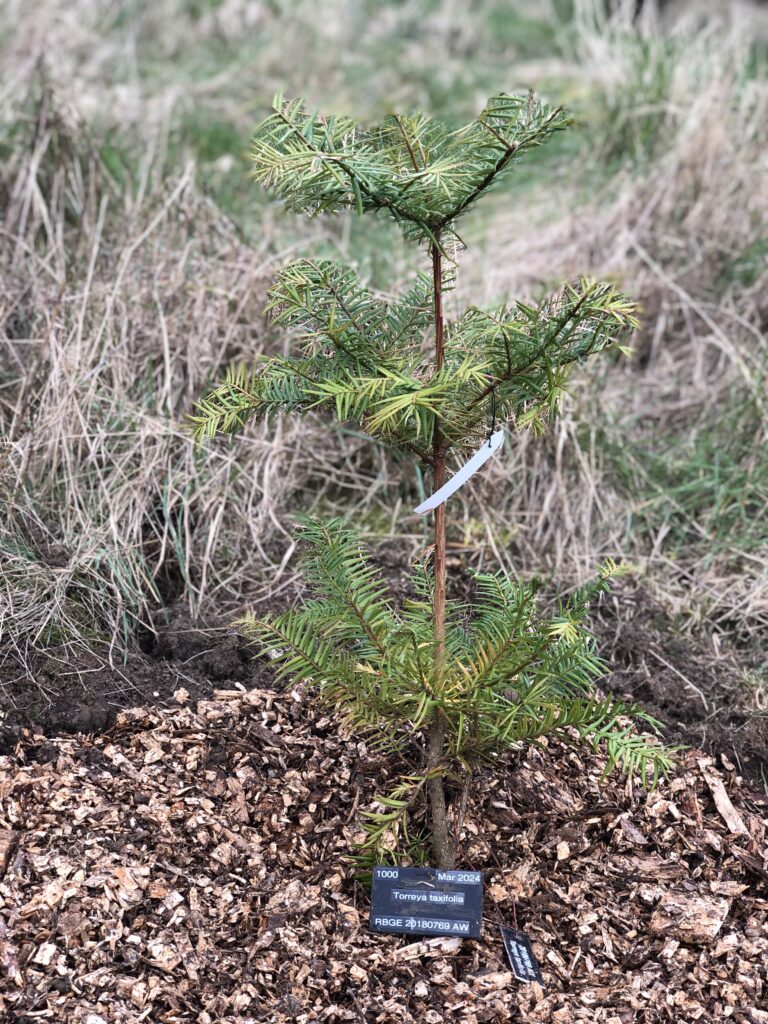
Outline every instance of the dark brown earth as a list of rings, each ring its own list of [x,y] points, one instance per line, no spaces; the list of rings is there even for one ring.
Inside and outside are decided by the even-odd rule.
[[[744,672],[733,653],[724,651],[718,655],[712,647],[679,632],[664,611],[640,585],[626,583],[604,598],[597,612],[594,625],[599,649],[610,664],[612,670],[605,681],[609,689],[618,695],[626,695],[660,719],[667,742],[703,749],[712,754],[724,753],[736,763],[739,771],[762,789],[768,789],[768,711],[758,709]]]
[[[204,697],[223,684],[238,685],[244,689],[271,685],[271,672],[268,665],[252,656],[245,641],[233,627],[220,621],[193,622],[186,610],[174,609],[165,622],[157,625],[153,634],[148,633],[126,659],[115,658],[110,665],[106,650],[53,652],[48,656],[34,658],[31,672],[24,672],[11,656],[0,668],[6,719],[0,734],[0,744],[11,742],[21,726],[28,725],[48,735],[63,733],[98,733],[112,726],[120,709],[141,706],[167,706],[178,689],[185,688],[192,698]]]

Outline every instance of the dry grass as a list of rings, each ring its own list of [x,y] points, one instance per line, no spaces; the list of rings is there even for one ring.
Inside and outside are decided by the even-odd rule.
[[[765,77],[751,75],[751,24],[739,18],[700,23],[684,18],[669,35],[628,33],[626,22],[603,23],[597,33],[583,23],[575,54],[602,150],[574,167],[565,186],[553,191],[543,182],[533,199],[495,221],[493,247],[502,246],[502,259],[488,260],[483,250],[470,253],[469,292],[493,297],[534,292],[543,285],[585,271],[617,278],[642,303],[644,325],[633,360],[603,367],[597,376],[583,378],[548,443],[524,440],[498,476],[498,501],[510,478],[520,482],[516,497],[506,489],[505,514],[524,533],[523,545],[557,572],[583,574],[603,556],[618,551],[642,564],[647,581],[668,608],[692,625],[756,639],[768,624],[768,473],[766,411],[768,251],[764,242],[768,213],[765,154],[768,150],[768,84]],[[613,173],[606,181],[599,168],[618,138],[624,139]],[[667,462],[668,474],[654,477],[656,457]],[[718,450],[729,456],[718,468]],[[591,179],[601,186],[589,196]]]
[[[396,469],[354,432],[286,421],[195,452],[183,422],[194,401],[226,365],[287,344],[262,321],[263,294],[273,272],[294,248],[349,252],[378,282],[394,288],[411,268],[402,249],[348,221],[298,224],[248,191],[238,153],[219,154],[210,126],[225,122],[245,144],[258,107],[280,86],[370,114],[391,102],[471,109],[491,74],[547,84],[590,116],[565,169],[497,196],[492,237],[479,220],[455,300],[481,302],[530,293],[583,270],[618,276],[646,309],[637,359],[581,381],[549,438],[508,444],[503,462],[456,500],[457,541],[476,562],[552,573],[566,583],[588,574],[605,554],[636,560],[662,604],[694,628],[741,646],[761,671],[757,633],[768,623],[768,471],[765,454],[765,222],[766,85],[750,50],[757,23],[745,4],[724,20],[661,29],[596,20],[591,3],[563,26],[554,1],[542,14],[557,59],[540,60],[496,39],[488,12],[451,2],[426,15],[419,0],[388,6],[362,27],[357,5],[338,0],[318,23],[312,5],[299,2],[287,21],[252,1],[182,5],[161,0],[116,22],[111,4],[45,2],[34,7],[10,0],[2,51],[10,72],[0,92],[3,132],[0,322],[6,338],[0,353],[0,485],[6,504],[0,523],[0,626],[5,651],[26,665],[37,651],[82,645],[118,659],[165,605],[184,599],[193,611],[228,611],[288,584],[293,570],[290,514],[296,506],[349,511],[372,536],[401,536],[405,553],[424,542],[423,528],[405,514],[417,492],[410,467]],[[709,454],[722,446],[731,453],[725,481]],[[285,35],[304,60],[286,68]],[[521,24],[535,5],[519,5]]]
[[[3,559],[0,598],[0,625],[5,643],[23,658],[36,649],[72,642],[89,645],[107,637],[119,653],[150,620],[150,609],[183,595],[195,611],[203,598],[226,605],[238,599],[255,561],[279,580],[283,550],[292,543],[277,514],[306,472],[294,447],[297,427],[255,430],[231,445],[195,451],[183,421],[195,398],[228,361],[251,356],[266,344],[259,315],[274,257],[245,245],[214,207],[195,193],[190,169],[129,211],[78,127],[64,124],[50,95],[38,107],[20,158],[7,169],[0,315],[8,337],[2,353],[2,416],[6,431],[1,478],[6,504],[0,531]]]

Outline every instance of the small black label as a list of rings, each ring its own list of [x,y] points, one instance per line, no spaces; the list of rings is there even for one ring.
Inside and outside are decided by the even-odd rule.
[[[432,868],[375,867],[373,872],[370,925],[372,931],[401,934],[457,936],[479,938],[482,918],[482,873],[469,871],[442,871]]]
[[[502,926],[500,929],[507,956],[513,972],[518,981],[525,982],[536,981],[540,984],[544,984],[540,969],[532,950],[531,941],[525,933]]]

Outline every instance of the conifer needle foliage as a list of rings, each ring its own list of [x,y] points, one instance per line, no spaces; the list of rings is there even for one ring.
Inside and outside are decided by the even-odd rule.
[[[349,267],[327,260],[298,259],[281,270],[269,294],[268,312],[297,337],[296,355],[268,358],[255,368],[237,367],[199,404],[193,422],[199,439],[241,430],[247,422],[285,412],[325,411],[343,422],[352,421],[374,439],[411,452],[430,470],[435,490],[444,482],[449,455],[468,453],[487,435],[489,398],[499,422],[541,433],[557,410],[572,366],[615,346],[637,325],[633,304],[611,284],[580,278],[537,304],[518,301],[488,311],[472,307],[452,323],[445,320],[442,297],[452,283],[462,242],[456,230],[459,219],[523,157],[569,123],[562,109],[550,109],[531,95],[492,97],[478,118],[457,131],[423,115],[392,115],[376,128],[311,111],[302,100],[275,99],[273,113],[256,130],[252,152],[255,178],[297,211],[311,215],[347,209],[391,217],[408,239],[427,249],[432,267],[395,300],[385,301],[370,291]],[[244,619],[243,628],[279,665],[279,676],[311,682],[340,713],[342,725],[418,765],[381,796],[382,810],[368,815],[368,853],[380,857],[408,846],[408,816],[426,793],[433,854],[440,868],[454,865],[456,848],[446,785],[514,744],[555,733],[605,743],[609,764],[652,781],[670,765],[667,751],[633,730],[626,715],[649,719],[638,710],[596,695],[593,685],[603,670],[583,621],[588,600],[604,589],[616,566],[604,565],[595,583],[575,594],[553,618],[540,613],[533,589],[501,575],[478,575],[472,610],[446,600],[445,505],[435,510],[432,564],[414,569],[413,598],[396,609],[379,574],[365,559],[354,536],[341,522],[304,521],[300,531],[310,550],[305,566],[316,599],[275,619]]]
[[[533,585],[517,582],[502,574],[474,574],[475,598],[472,604],[446,600],[445,669],[441,674],[435,654],[433,575],[424,564],[414,566],[410,579],[411,597],[397,607],[380,572],[370,564],[353,532],[339,518],[326,523],[304,517],[299,534],[309,547],[303,565],[314,599],[275,618],[246,617],[240,625],[263,654],[273,657],[278,679],[311,682],[329,704],[341,712],[340,726],[409,764],[424,749],[431,722],[438,713],[443,721],[445,743],[443,771],[458,784],[480,765],[492,763],[500,753],[521,743],[554,734],[581,738],[595,746],[606,741],[607,771],[616,766],[629,774],[639,773],[649,786],[670,765],[667,751],[633,730],[630,718],[640,718],[654,728],[655,721],[637,707],[595,694],[594,684],[606,671],[584,622],[589,602],[608,588],[608,580],[619,571],[613,562],[605,562],[594,581],[572,594],[554,616],[541,613]],[[407,816],[426,781],[425,773],[404,773],[381,799],[382,810],[367,815],[367,850],[376,862],[395,856],[410,845]]]

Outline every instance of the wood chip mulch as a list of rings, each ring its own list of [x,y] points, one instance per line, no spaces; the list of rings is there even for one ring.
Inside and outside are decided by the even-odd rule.
[[[386,765],[361,744],[339,738],[332,722],[307,693],[227,690],[194,705],[180,691],[178,708],[124,711],[112,731],[96,738],[22,736],[14,752],[0,761],[0,1019],[15,1024],[132,1024],[140,1022],[420,1022],[605,1022],[705,1021],[768,1022],[768,854],[765,798],[749,791],[726,760],[722,770],[700,752],[686,753],[677,776],[651,795],[614,777],[601,784],[601,760],[557,743],[510,758],[502,771],[481,777],[465,820],[462,865],[485,871],[486,889],[483,940],[380,936],[368,932],[368,896],[344,858],[358,833],[357,814],[369,804]],[[504,957],[498,926],[504,923],[527,931],[543,970],[544,986],[516,982]]]

